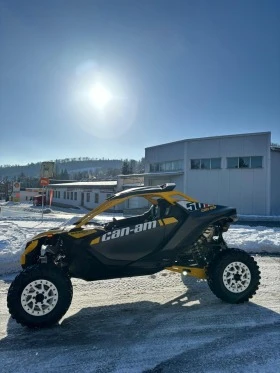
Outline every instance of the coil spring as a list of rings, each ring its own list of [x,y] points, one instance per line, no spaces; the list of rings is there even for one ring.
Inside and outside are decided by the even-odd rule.
[[[208,245],[211,241],[213,237],[215,229],[213,226],[210,226],[206,228],[202,234],[192,246],[191,248],[191,252],[194,259],[199,265],[204,266],[208,261],[209,247]]]

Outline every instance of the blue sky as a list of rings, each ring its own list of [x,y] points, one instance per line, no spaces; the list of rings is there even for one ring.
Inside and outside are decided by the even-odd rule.
[[[26,0],[0,0],[0,164],[25,164],[29,162],[85,156],[92,157],[140,159],[144,154],[145,147],[182,139],[250,132],[272,131],[272,141],[280,143],[280,1],[265,0],[219,0],[208,1],[192,0],[53,0],[44,1]],[[102,90],[93,95],[95,85],[102,86]],[[106,102],[98,106],[98,100],[105,95]]]

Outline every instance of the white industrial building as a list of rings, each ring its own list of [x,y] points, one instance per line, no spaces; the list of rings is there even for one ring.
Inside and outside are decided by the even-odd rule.
[[[259,215],[280,215],[280,148],[271,146],[271,132],[266,132],[190,139],[145,148],[145,154],[146,167],[145,172],[145,185],[155,185],[173,181],[177,185],[176,189],[182,191],[202,202],[233,206],[237,208],[238,214]]]
[[[42,194],[43,190],[42,188],[27,188],[24,190],[20,190],[20,197],[19,201],[22,202],[28,202],[32,201],[35,196],[40,195]]]
[[[97,181],[93,182],[78,182],[64,183],[52,184],[48,185],[47,192],[49,201],[50,195],[50,191],[53,190],[53,204],[60,206],[64,206],[68,207],[73,206],[79,207],[80,206],[90,209],[97,207],[101,203],[103,202],[109,197],[116,192],[117,181]]]
[[[138,175],[118,175],[117,180],[105,181],[83,182],[73,182],[49,184],[47,188],[48,202],[50,199],[50,193],[52,189],[53,196],[52,203],[57,206],[74,207],[84,207],[88,209],[93,209],[103,202],[113,194],[119,191],[129,188],[143,186],[144,184],[144,177],[142,173]],[[135,211],[139,208],[139,200],[137,197],[124,202],[122,205],[118,206],[118,209],[125,211],[129,209]]]

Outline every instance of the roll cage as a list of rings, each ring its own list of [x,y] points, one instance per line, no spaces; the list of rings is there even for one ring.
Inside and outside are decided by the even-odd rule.
[[[163,199],[172,205],[174,205],[177,201],[182,200],[186,200],[190,202],[197,202],[197,200],[190,197],[181,192],[174,191],[176,184],[174,183],[168,183],[160,186],[142,187],[128,189],[115,194],[107,199],[107,200],[91,211],[76,222],[75,228],[79,228],[88,223],[95,217],[100,214],[111,209],[115,206],[122,203],[127,200],[134,197],[142,197],[144,198],[153,205],[158,205],[158,199]]]

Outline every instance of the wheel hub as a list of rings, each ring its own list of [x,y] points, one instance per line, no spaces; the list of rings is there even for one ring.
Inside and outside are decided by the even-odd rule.
[[[47,280],[41,279],[32,282],[27,285],[24,289],[21,295],[21,304],[24,310],[29,314],[33,316],[42,316],[47,314],[51,312],[55,307],[57,303],[58,299],[58,291],[55,285],[51,282]]]
[[[42,294],[37,294],[35,297],[35,299],[36,303],[41,302],[42,303],[44,299],[44,295]]]
[[[251,273],[249,268],[244,263],[240,262],[232,262],[224,269],[223,276],[223,283],[226,288],[230,291],[234,293],[240,293],[246,290],[250,284],[251,280]]]
[[[234,280],[236,281],[240,281],[241,279],[241,275],[238,273],[237,272],[234,276]]]

